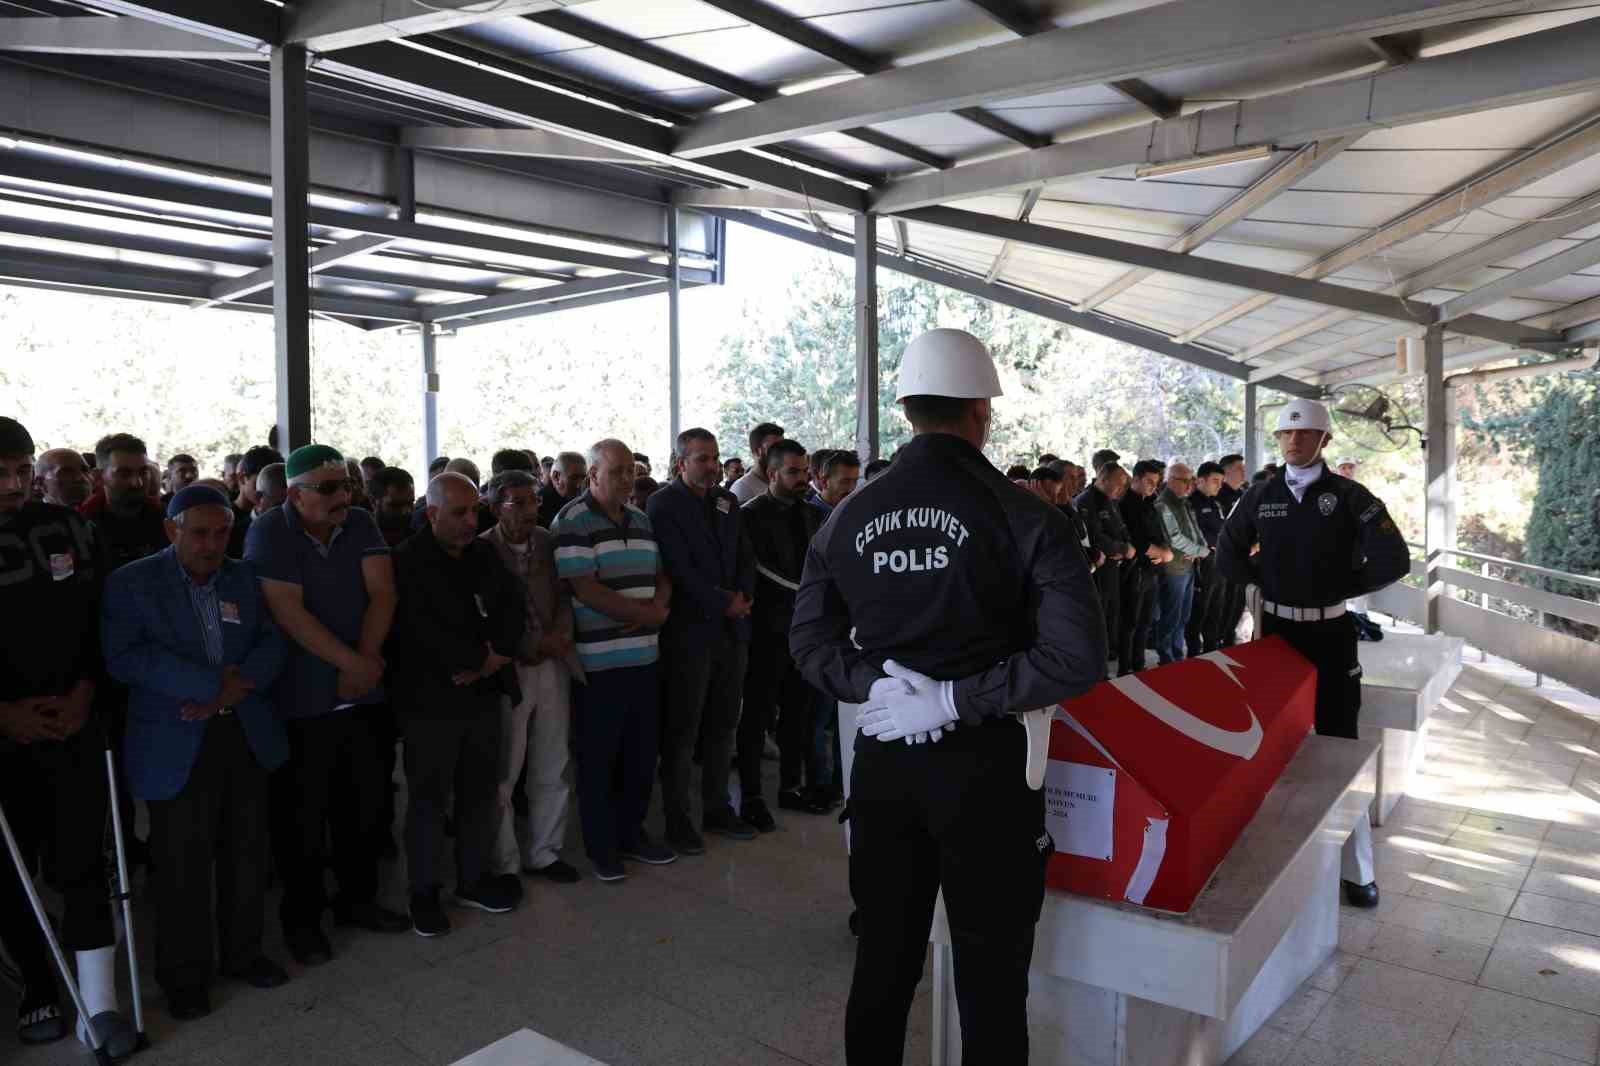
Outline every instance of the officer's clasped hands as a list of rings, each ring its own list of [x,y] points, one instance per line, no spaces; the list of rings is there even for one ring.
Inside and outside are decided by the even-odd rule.
[[[940,740],[945,730],[952,730],[957,719],[952,682],[938,681],[891,660],[884,663],[884,670],[889,676],[874,683],[859,719],[860,727],[865,734],[886,742],[902,738],[909,744]]]

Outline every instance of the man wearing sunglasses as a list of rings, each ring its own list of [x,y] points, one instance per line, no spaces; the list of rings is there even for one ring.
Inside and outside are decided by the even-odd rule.
[[[409,930],[407,917],[377,905],[379,848],[385,782],[370,717],[358,709],[382,700],[383,646],[395,615],[396,593],[389,548],[370,512],[352,506],[349,472],[340,452],[314,443],[294,450],[287,460],[288,497],[283,505],[256,518],[247,536],[245,558],[255,564],[268,608],[291,644],[287,666],[276,688],[277,707],[288,736],[291,755],[274,779],[273,841],[278,871],[285,885],[280,913],[289,952],[302,967],[330,960],[333,948],[323,930],[325,841],[331,828],[333,865],[340,891],[332,906],[336,923],[385,933]]]

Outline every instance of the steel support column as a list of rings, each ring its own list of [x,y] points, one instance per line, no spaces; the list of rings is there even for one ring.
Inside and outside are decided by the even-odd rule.
[[[669,267],[667,283],[668,309],[669,369],[669,430],[670,436],[669,455],[675,455],[678,436],[682,429],[681,338],[680,329],[681,267],[679,232],[679,212],[674,207],[667,212]]]
[[[1244,456],[1247,479],[1260,469],[1262,462],[1258,401],[1259,387],[1254,384],[1246,384],[1244,390],[1244,421],[1245,425]]]
[[[311,441],[310,350],[310,268],[308,240],[309,132],[307,101],[307,55],[303,46],[281,46],[272,48],[270,82],[270,152],[272,187],[272,266],[278,442],[284,454]]]
[[[439,375],[437,369],[437,336],[434,325],[424,323],[421,327],[422,372],[423,384],[423,465],[424,469],[439,455],[438,410]]]
[[[854,240],[855,300],[854,308],[855,336],[856,450],[863,464],[879,457],[879,356],[876,215],[863,213],[855,216]]]
[[[1424,610],[1424,631],[1432,634],[1440,630],[1440,613],[1444,596],[1444,582],[1438,568],[1451,564],[1452,558],[1446,553],[1455,547],[1455,521],[1453,491],[1455,456],[1454,396],[1445,386],[1443,328],[1433,325],[1424,335],[1424,357],[1426,412],[1426,468],[1425,489],[1426,507],[1424,541],[1426,568]]]

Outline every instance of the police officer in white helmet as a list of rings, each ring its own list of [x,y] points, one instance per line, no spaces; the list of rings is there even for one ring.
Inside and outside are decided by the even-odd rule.
[[[853,1066],[901,1063],[909,1009],[922,973],[936,895],[942,887],[954,946],[956,987],[967,1063],[1026,1063],[1028,972],[1050,846],[1041,791],[1048,723],[1037,711],[1089,689],[1103,674],[1106,650],[1103,618],[1082,553],[1062,512],[1008,481],[981,453],[991,421],[990,400],[1002,392],[991,356],[980,342],[965,332],[938,328],[915,339],[903,352],[897,396],[916,434],[891,467],[839,505],[811,545],[795,607],[790,649],[806,679],[840,701],[862,704],[851,781],[851,891],[859,913],[858,952],[846,1018],[847,1061]]]
[[[1279,635],[1317,667],[1315,724],[1318,735],[1356,739],[1361,677],[1354,620],[1348,615],[1345,600],[1381,589],[1409,573],[1409,550],[1384,506],[1365,487],[1328,469],[1321,452],[1332,436],[1328,408],[1314,400],[1294,399],[1281,409],[1274,435],[1286,462],[1282,474],[1251,486],[1230,513],[1218,540],[1218,566],[1231,581],[1259,585],[1262,595],[1262,636]],[[1370,827],[1363,816],[1346,844],[1340,871],[1346,900],[1356,907],[1378,905]]]

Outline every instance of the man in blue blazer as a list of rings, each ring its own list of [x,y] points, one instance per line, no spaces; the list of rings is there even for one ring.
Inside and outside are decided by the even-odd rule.
[[[225,556],[234,513],[224,493],[195,484],[176,493],[166,508],[169,548],[116,570],[106,584],[102,636],[108,671],[130,687],[124,763],[132,794],[147,801],[151,826],[151,891],[157,926],[156,975],[175,1019],[187,1020],[208,1014],[215,927],[220,939],[221,973],[265,989],[285,983],[288,974],[262,952],[268,837],[268,775],[288,757],[286,737],[267,693],[285,664],[287,646],[261,598],[253,566]],[[213,863],[216,889],[215,924],[210,920]]]
[[[689,781],[694,751],[700,749],[704,829],[733,839],[752,840],[757,831],[730,807],[728,787],[751,631],[750,617],[755,587],[755,559],[742,527],[738,499],[722,487],[717,440],[708,430],[693,427],[678,435],[675,454],[682,474],[649,498],[646,509],[674,592],[674,606],[661,635],[663,702],[660,747],[660,774],[667,841],[676,852],[691,855],[703,853],[705,845],[690,816]]]

